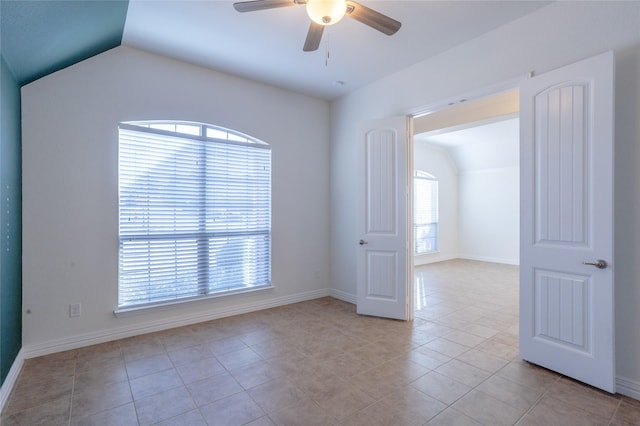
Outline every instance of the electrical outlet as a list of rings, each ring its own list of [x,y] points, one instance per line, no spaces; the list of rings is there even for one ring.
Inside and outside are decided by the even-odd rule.
[[[80,317],[81,315],[81,304],[79,303],[69,304],[69,317]]]

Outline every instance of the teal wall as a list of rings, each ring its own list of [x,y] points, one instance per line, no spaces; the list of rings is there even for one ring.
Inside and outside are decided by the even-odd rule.
[[[0,341],[0,383],[3,383],[21,347],[22,323],[21,315],[22,295],[22,283],[21,260],[22,254],[21,203],[21,110],[20,87],[16,79],[5,61],[4,56],[0,55],[0,198]]]

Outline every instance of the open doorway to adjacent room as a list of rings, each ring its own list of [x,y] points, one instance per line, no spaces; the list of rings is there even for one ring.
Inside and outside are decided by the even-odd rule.
[[[517,324],[519,243],[519,90],[511,90],[491,96],[469,101],[461,100],[435,112],[414,118],[413,152],[414,200],[413,207],[414,239],[414,297],[415,315],[425,319],[442,318],[462,309],[466,310],[465,318],[471,315],[465,302],[491,307],[516,319]]]

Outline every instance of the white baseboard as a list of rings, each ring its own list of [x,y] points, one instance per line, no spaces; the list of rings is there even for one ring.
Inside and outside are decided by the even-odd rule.
[[[428,254],[426,255],[414,255],[414,266],[418,266],[452,260],[459,258],[456,254],[448,255],[442,255],[438,254],[432,255]]]
[[[636,400],[640,400],[640,382],[636,382],[630,379],[625,378],[617,376],[616,379],[616,393],[627,396]]]
[[[18,353],[9,371],[7,376],[4,381],[0,387],[0,415],[1,417],[5,405],[8,400],[12,390],[16,382],[23,365],[25,359],[23,353],[22,348]]]
[[[456,258],[462,259],[480,261],[484,262],[504,264],[513,265],[519,265],[519,259],[508,259],[504,258],[486,257],[482,256],[468,255],[461,254]]]
[[[153,321],[133,326],[124,327],[103,331],[87,333],[48,341],[32,345],[23,346],[22,350],[24,359],[27,359],[50,354],[120,339],[197,323],[271,308],[329,296],[336,290],[327,288],[256,302],[248,303],[231,307],[216,309],[210,312],[179,316],[161,320]]]
[[[357,296],[340,290],[333,289],[329,289],[330,291],[329,296],[333,297],[340,300],[353,304],[357,304]]]

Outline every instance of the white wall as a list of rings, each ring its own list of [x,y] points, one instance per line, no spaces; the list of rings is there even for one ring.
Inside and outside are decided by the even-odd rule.
[[[350,294],[356,294],[356,250],[351,243],[357,240],[356,212],[356,146],[355,142],[357,124],[363,120],[406,114],[431,104],[442,103],[522,76],[531,71],[541,73],[611,49],[616,50],[616,188],[615,263],[616,295],[616,355],[618,384],[626,384],[626,392],[635,391],[640,399],[640,308],[640,226],[640,173],[636,171],[640,162],[640,51],[640,2],[555,2],[532,14],[354,92],[334,102],[331,109],[332,130],[331,141],[331,277],[335,290]]]
[[[126,47],[119,47],[29,84],[22,89],[23,129],[23,350],[29,356],[136,333],[241,311],[251,308],[269,306],[327,294],[329,269],[328,256],[329,106],[327,102],[178,62]],[[118,319],[112,314],[117,302],[118,260],[118,123],[124,120],[172,119],[203,122],[234,129],[270,143],[272,147],[272,182],[273,290],[229,296]],[[82,317],[69,319],[69,303],[82,303]]]
[[[507,126],[508,132],[496,133],[495,138],[484,134],[480,140],[453,148],[453,155],[460,169],[459,180],[459,257],[468,259],[511,264],[519,264],[519,119],[514,119],[500,123]]]
[[[459,257],[467,259],[510,264],[519,264],[519,166],[471,171],[466,171],[459,176]]]
[[[439,219],[438,252],[434,253],[414,256],[414,265],[421,265],[456,258],[458,253],[458,181],[457,170],[451,157],[446,149],[433,146],[416,140],[414,144],[414,169],[424,171],[433,175],[438,179],[439,211]]]

